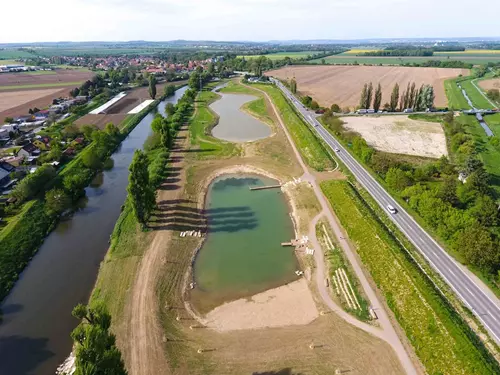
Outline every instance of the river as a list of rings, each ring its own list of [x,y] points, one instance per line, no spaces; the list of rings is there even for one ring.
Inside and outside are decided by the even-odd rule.
[[[2,305],[4,320],[0,327],[0,375],[23,375],[28,374],[45,375],[54,374],[57,366],[70,354],[72,343],[70,334],[79,322],[70,315],[73,307],[80,302],[85,303],[88,299],[95,282],[99,268],[108,248],[108,241],[126,197],[126,188],[128,181],[128,168],[133,156],[134,150],[141,148],[151,131],[150,126],[155,114],[150,113],[143,119],[122,143],[119,149],[113,154],[114,166],[111,170],[103,172],[100,186],[87,187],[86,192],[88,199],[85,207],[74,215],[71,219],[60,223],[57,227],[47,238]],[[164,107],[167,102],[176,103],[188,88],[184,87],[176,91],[175,95],[161,102],[157,110],[165,116]]]

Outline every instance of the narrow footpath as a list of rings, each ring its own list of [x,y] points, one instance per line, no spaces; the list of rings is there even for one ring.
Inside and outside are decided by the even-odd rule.
[[[391,345],[407,374],[409,375],[424,374],[423,370],[415,366],[402,342],[396,332],[383,305],[379,300],[375,292],[368,281],[349,243],[344,237],[338,223],[335,219],[329,204],[323,195],[314,175],[310,173],[288,131],[279,112],[274,103],[266,92],[251,86],[245,85],[247,87],[258,91],[265,95],[272,107],[276,117],[294,151],[296,157],[304,171],[302,180],[310,183],[321,206],[322,210],[313,220],[310,225],[310,229],[309,238],[315,247],[316,275],[317,288],[324,303],[333,311],[349,323],[385,341]],[[316,237],[316,224],[322,217],[326,217],[353,269],[357,276],[372,307],[377,313],[380,329],[360,321],[346,312],[339,306],[332,299],[327,288],[324,283],[326,273],[323,252]]]

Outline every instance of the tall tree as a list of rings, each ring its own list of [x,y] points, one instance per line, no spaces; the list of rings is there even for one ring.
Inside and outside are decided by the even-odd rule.
[[[409,81],[406,89],[404,95],[403,109],[409,108],[410,98],[410,93],[411,87]]]
[[[423,83],[420,88],[415,92],[415,96],[413,105],[413,109],[417,111],[419,111],[423,109],[422,93],[423,89]]]
[[[416,91],[416,86],[415,82],[413,82],[410,88],[410,92],[409,99],[408,108],[413,108],[415,103],[416,94],[417,90]]]
[[[150,97],[154,100],[156,96],[157,91],[156,88],[156,79],[154,75],[150,75],[149,78],[149,93]]]
[[[129,168],[130,172],[129,179],[129,183],[127,188],[132,204],[135,216],[140,224],[145,225],[155,205],[155,192],[149,181],[148,165],[149,165],[148,159],[144,152],[140,150],[136,150],[134,154],[133,160]]]
[[[110,331],[111,321],[111,317],[103,303],[94,303],[91,307],[80,304],[73,309],[73,316],[82,321],[73,331],[71,335],[75,343],[75,375],[95,375],[99,374],[108,375],[127,375],[124,363],[122,359],[121,354],[116,345],[116,338]]]
[[[390,105],[390,111],[394,112],[395,111],[396,111],[399,99],[399,85],[396,83],[391,94]]]
[[[363,108],[369,109],[372,102],[373,92],[373,86],[372,82],[370,82],[367,89],[366,100],[365,105],[367,105]]]
[[[365,109],[367,108],[366,106],[368,90],[368,85],[365,83],[362,90],[360,98],[359,106],[361,109]]]
[[[375,91],[373,104],[373,108],[377,113],[380,108],[382,100],[382,91],[380,83],[379,82]]]
[[[406,99],[407,95],[405,90],[400,97],[399,104],[399,110],[402,111],[405,109]]]
[[[292,78],[290,82],[290,88],[292,93],[295,94],[297,93],[297,83],[295,78]]]

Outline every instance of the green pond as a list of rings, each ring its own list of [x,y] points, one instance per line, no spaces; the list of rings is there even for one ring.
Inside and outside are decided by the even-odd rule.
[[[251,191],[250,187],[278,184],[275,180],[261,176],[247,175],[224,175],[214,180],[209,188],[206,202],[205,213],[208,220],[208,235],[195,260],[194,267],[194,277],[196,285],[193,295],[202,309],[212,308],[225,301],[251,295],[296,280],[295,272],[299,266],[292,247],[281,247],[281,242],[287,242],[294,237],[294,230],[285,196],[280,189],[274,189]]]

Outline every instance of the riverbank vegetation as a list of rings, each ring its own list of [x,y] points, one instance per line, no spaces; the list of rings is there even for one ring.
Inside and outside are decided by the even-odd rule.
[[[38,170],[21,181],[14,189],[11,195],[17,201],[5,208],[5,213],[9,214],[8,222],[0,232],[0,237],[2,244],[0,251],[0,301],[5,298],[15,283],[19,275],[29,262],[43,242],[44,238],[51,232],[63,214],[70,214],[84,194],[84,189],[92,180],[95,175],[105,167],[105,163],[123,140],[152,108],[155,102],[139,113],[130,117],[126,125],[121,131],[114,124],[108,124],[103,131],[92,127],[83,127],[80,135],[89,144],[81,152],[68,163],[61,167],[57,175],[53,166],[49,165],[41,166]]]
[[[422,273],[391,233],[383,225],[351,185],[345,181],[330,181],[321,183],[321,188],[329,200],[351,241],[355,244],[358,254],[386,299],[388,304],[425,367],[428,373],[444,373],[490,374],[500,371],[498,364],[489,354],[477,337],[449,304],[435,288],[427,276]]]

